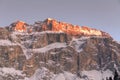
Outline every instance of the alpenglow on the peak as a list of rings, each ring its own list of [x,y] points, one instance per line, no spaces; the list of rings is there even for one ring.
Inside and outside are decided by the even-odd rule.
[[[26,23],[22,21],[17,21],[11,24],[12,27],[12,30],[20,32],[25,32],[27,30]]]
[[[74,25],[68,23],[62,22],[60,22],[56,20],[51,18],[48,18],[43,21],[34,22],[36,23],[32,25],[25,24],[27,23],[20,21],[15,22],[11,24],[12,28],[11,26],[12,30],[20,32],[32,32],[37,31],[35,32],[46,31],[50,31],[59,32],[63,32],[70,35],[75,36],[97,36],[108,37],[112,37],[107,33],[102,31],[92,28],[86,26],[82,26]]]

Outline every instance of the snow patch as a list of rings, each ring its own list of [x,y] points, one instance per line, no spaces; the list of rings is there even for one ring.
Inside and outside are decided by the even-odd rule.
[[[0,45],[4,46],[8,46],[15,45],[17,44],[13,43],[9,40],[0,40]]]
[[[57,43],[53,43],[42,48],[32,49],[27,49],[23,46],[19,44],[21,47],[26,57],[26,59],[30,59],[33,55],[33,53],[43,53],[47,52],[52,49],[59,48],[67,47],[66,43],[59,43],[55,42]],[[51,54],[57,54],[55,52],[51,52]]]
[[[113,77],[113,73],[109,70],[103,71],[103,72],[95,70],[90,70],[92,71],[84,71],[81,73],[85,75],[89,78],[87,79],[94,80],[100,80],[104,79],[105,80],[107,76],[109,79],[109,77]]]
[[[32,55],[30,51],[30,54],[28,49],[26,49],[26,47],[18,43],[16,43],[20,46],[21,46],[22,49],[25,56],[26,56],[26,60],[27,59],[31,58]]]
[[[64,74],[61,73],[57,75],[53,80],[66,80]]]
[[[57,74],[52,80],[100,80],[104,79],[105,80],[107,76],[108,77],[113,77],[113,75],[111,71],[109,70],[103,71],[103,73],[100,72],[102,71],[92,70],[90,71],[84,71],[80,72],[82,73],[81,77],[82,75],[82,78],[77,77],[77,75],[75,74],[73,74],[69,72],[65,72]]]
[[[13,36],[20,35],[30,35],[26,32],[21,32],[15,31],[14,32],[13,31],[11,35]]]
[[[51,18],[46,18],[49,20],[54,20]]]
[[[75,48],[77,52],[79,52],[83,51],[82,47],[83,49],[83,45],[86,41],[86,39],[90,38],[88,37],[82,37],[78,39],[74,38],[72,40],[69,45],[70,46],[74,47]]]
[[[22,74],[22,71],[18,70],[13,69],[15,68],[10,68],[2,67],[4,68],[0,68],[0,75],[3,76],[8,75],[9,74],[13,76],[17,75],[21,76],[25,76],[26,75]]]
[[[33,48],[33,52],[37,52],[44,53],[52,49],[59,48],[67,47],[66,43],[59,43],[55,42],[57,43],[53,43],[42,48],[34,49]]]
[[[104,79],[105,80],[107,76],[109,79],[109,77],[113,77],[113,75],[111,71],[109,70],[103,71],[103,72],[95,70],[87,71],[82,71],[81,74],[81,78],[77,76],[77,75],[70,72],[64,71],[63,72],[58,74],[54,74],[44,67],[41,68],[36,70],[35,74],[30,78],[27,80],[44,80],[45,77],[45,79],[54,80],[100,80]]]
[[[41,68],[36,70],[34,75],[30,78],[27,80],[52,80],[50,79],[54,76],[52,72],[48,72],[50,71],[46,68],[44,67]]]
[[[59,31],[60,32],[56,31],[44,31],[40,32],[33,32],[28,35],[40,35],[48,33],[48,34],[52,33],[50,34],[55,34],[59,33],[57,34],[63,33],[65,32]]]

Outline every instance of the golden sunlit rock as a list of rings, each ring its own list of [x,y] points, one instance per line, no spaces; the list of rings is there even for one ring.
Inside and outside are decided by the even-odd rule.
[[[49,18],[45,20],[44,23],[46,24],[42,25],[42,29],[45,31],[50,30],[50,31],[61,32],[65,32],[67,34],[74,36],[80,35],[87,36],[101,36],[110,37],[110,35],[106,33],[105,33],[102,31],[92,28],[91,28],[87,26],[78,26],[63,22],[59,22],[54,19]]]
[[[25,23],[26,22],[18,21],[17,22],[14,29],[15,31],[24,32],[27,30]]]
[[[68,23],[62,22],[60,22],[56,20],[51,18],[47,18],[47,19],[42,22],[42,21],[37,24],[41,24],[36,27],[34,25],[32,29],[31,27],[31,29],[27,27],[26,23],[22,21],[18,21],[12,24],[13,29],[12,30],[20,32],[25,32],[32,33],[34,31],[50,31],[59,32],[63,32],[69,35],[74,36],[100,36],[104,37],[102,36],[107,37],[111,37],[108,33],[92,28],[91,28],[87,26],[83,26],[73,25]]]

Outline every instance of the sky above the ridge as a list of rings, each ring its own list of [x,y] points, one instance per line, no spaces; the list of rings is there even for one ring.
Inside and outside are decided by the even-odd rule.
[[[13,22],[17,20],[21,20],[29,24],[33,24],[36,21],[42,21],[45,19],[50,17],[51,18],[58,19],[56,20],[61,21],[69,23],[76,25],[83,26],[83,25],[98,29],[102,30],[110,34],[115,40],[120,41],[120,0],[0,0],[0,25],[1,27],[10,25]]]

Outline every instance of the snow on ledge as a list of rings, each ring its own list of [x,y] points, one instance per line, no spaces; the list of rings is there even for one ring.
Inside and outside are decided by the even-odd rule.
[[[53,43],[51,44],[46,46],[42,48],[34,49],[32,50],[35,52],[39,52],[44,53],[52,49],[57,48],[67,47],[66,43]]]
[[[33,32],[29,34],[32,35],[32,34],[35,35],[39,35],[48,33],[52,34],[56,34],[65,33],[61,31],[44,31],[40,32]]]
[[[92,70],[90,71],[82,71],[82,74],[86,75],[89,79],[94,80],[99,80],[106,79],[107,76],[109,79],[109,77],[113,77],[113,75],[112,71],[108,70],[101,72],[102,71]]]
[[[13,43],[9,40],[0,40],[0,47],[1,45],[4,46],[8,46],[15,45],[17,44]]]
[[[63,73],[53,74],[55,73],[50,72],[47,68],[43,67],[44,68],[38,69],[36,70],[33,76],[32,76],[27,80],[39,80],[37,79],[42,80],[44,80],[45,77],[49,78],[51,80],[100,80],[104,79],[105,80],[107,76],[108,77],[113,77],[113,75],[111,71],[109,70],[103,71],[101,74],[101,71],[94,70],[86,71],[81,71],[81,76],[83,77],[79,78],[76,74],[70,73],[72,72],[63,71]]]
[[[4,76],[8,74],[10,74],[14,76],[17,75],[23,76],[25,75],[21,73],[23,72],[19,70],[14,70],[16,69],[12,68],[2,67],[4,68],[0,68],[0,75]]]

